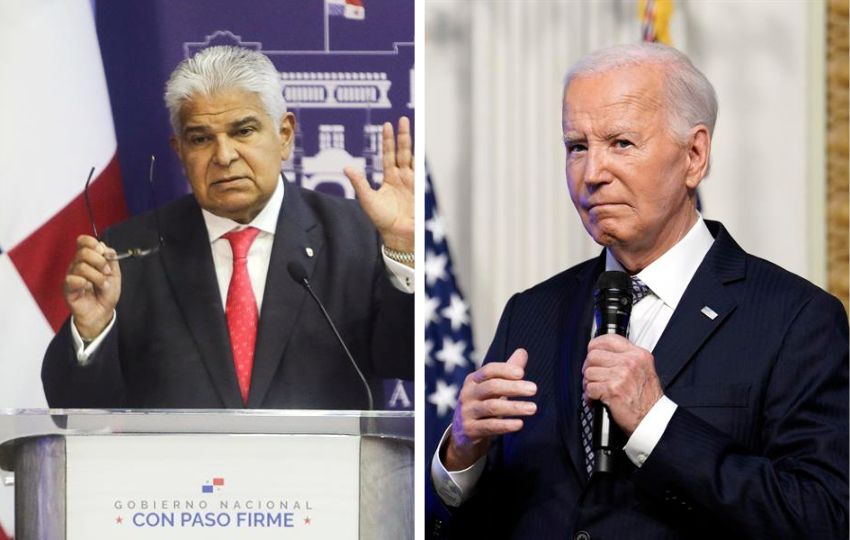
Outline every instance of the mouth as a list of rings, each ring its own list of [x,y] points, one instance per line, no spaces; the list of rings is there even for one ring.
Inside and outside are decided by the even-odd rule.
[[[223,178],[218,179],[213,181],[210,185],[213,186],[218,186],[225,187],[230,184],[235,183],[241,180],[248,180],[248,178],[244,176],[234,175],[235,176],[230,176]]]
[[[615,206],[621,204],[616,202],[588,202],[584,204],[584,208],[588,211],[605,207]]]

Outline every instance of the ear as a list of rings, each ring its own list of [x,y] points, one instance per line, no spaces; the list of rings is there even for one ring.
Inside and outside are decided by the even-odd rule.
[[[172,134],[169,139],[169,143],[173,151],[179,156],[180,154],[180,144],[179,140],[177,136]]]
[[[289,159],[294,144],[294,140],[296,125],[296,118],[292,112],[287,112],[281,120],[279,132],[281,143],[281,157],[282,161]]]
[[[693,128],[687,144],[688,160],[688,165],[686,173],[686,186],[690,189],[696,189],[701,181],[707,173],[709,165],[709,159],[711,147],[711,137],[707,127],[700,124]]]

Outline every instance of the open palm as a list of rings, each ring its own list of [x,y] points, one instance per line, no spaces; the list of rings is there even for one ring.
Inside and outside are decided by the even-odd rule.
[[[384,124],[382,136],[383,162],[383,182],[379,189],[373,190],[364,174],[349,167],[344,172],[351,182],[361,206],[377,229],[385,246],[391,249],[409,253],[414,251],[414,162],[412,152],[412,143],[409,118],[403,117],[399,119],[397,142],[394,137],[393,126],[388,122]]]

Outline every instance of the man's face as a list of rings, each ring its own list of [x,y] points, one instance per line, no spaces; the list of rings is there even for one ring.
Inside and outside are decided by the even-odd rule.
[[[658,67],[650,66],[628,66],[601,74],[579,77],[573,80],[566,90],[563,111],[563,131],[567,151],[566,172],[571,198],[587,231],[597,243],[611,248],[615,256],[630,270],[637,271],[662,254],[686,234],[696,217],[691,195],[702,175],[689,143],[682,144],[673,137],[665,110],[664,78]],[[701,135],[707,138],[707,130],[703,129]],[[638,268],[628,268],[630,262]]]
[[[289,157],[294,134],[294,117],[290,112],[278,123],[267,115],[258,94],[240,89],[225,89],[209,96],[197,94],[187,101],[181,109],[181,132],[172,138],[172,146],[178,154],[199,205],[212,213],[243,223],[250,222],[264,207],[275,190],[282,162]]]

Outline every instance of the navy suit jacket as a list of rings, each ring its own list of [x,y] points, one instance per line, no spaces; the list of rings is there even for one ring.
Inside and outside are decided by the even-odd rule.
[[[528,350],[527,378],[538,384],[537,413],[526,420],[523,430],[494,440],[476,495],[453,513],[450,531],[458,538],[709,539],[848,538],[848,321],[843,307],[836,299],[806,281],[770,263],[745,253],[718,223],[707,222],[716,240],[693,278],[652,354],[665,392],[679,406],[654,451],[639,470],[619,451],[617,470],[612,474],[587,477],[580,437],[581,370],[592,325],[592,287],[604,267],[604,257],[578,265],[514,297],[508,302],[486,360],[503,361],[519,346]],[[718,314],[713,319],[700,312],[705,305]]]
[[[413,378],[413,296],[397,291],[388,280],[376,231],[356,202],[319,194],[287,183],[275,234],[259,323],[253,371],[247,408],[366,409],[367,403],[363,386],[312,298],[288,274],[287,265],[294,260],[303,265],[318,297],[322,300],[365,376]],[[91,360],[84,368],[76,361],[68,320],[52,340],[44,359],[41,377],[50,407],[149,408],[244,408],[239,392],[221,297],[215,275],[209,240],[200,208],[191,194],[147,214],[137,216],[108,231],[103,241],[118,250],[158,245],[157,230],[161,231],[163,246],[157,255],[121,261],[122,291],[117,308],[117,322]]]

